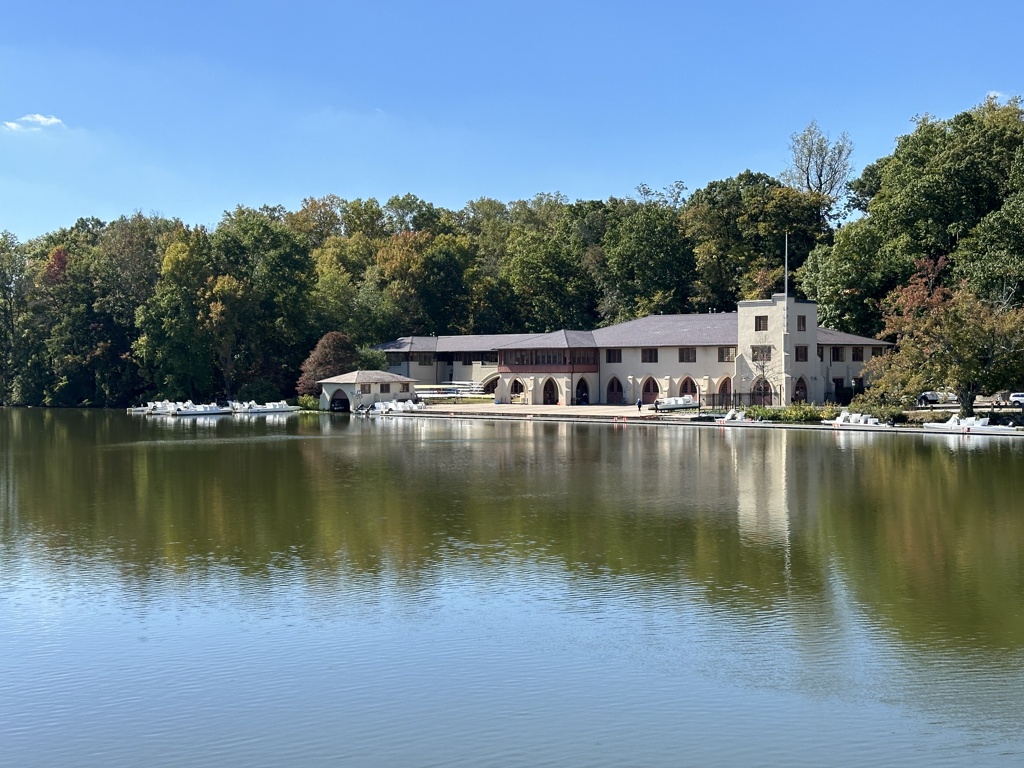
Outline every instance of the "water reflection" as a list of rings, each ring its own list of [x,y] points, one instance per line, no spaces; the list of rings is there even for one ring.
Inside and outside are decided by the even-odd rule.
[[[861,764],[921,753],[920,764],[941,764],[943,756],[891,738],[890,717],[918,711],[954,730],[977,728],[985,756],[1008,740],[1016,750],[1024,720],[1018,685],[1024,681],[1024,521],[1017,511],[1024,488],[1021,444],[995,438],[551,423],[366,419],[320,414],[234,419],[143,419],[99,411],[0,410],[0,657],[19,658],[8,701],[26,700],[61,659],[46,655],[56,628],[81,627],[60,650],[88,667],[88,655],[138,655],[138,634],[155,635],[184,656],[195,641],[181,624],[203,626],[203,669],[184,666],[196,679],[218,680],[228,690],[243,674],[241,656],[262,660],[266,683],[288,689],[294,668],[265,654],[310,659],[296,703],[337,665],[362,682],[340,720],[394,735],[396,719],[412,728],[421,720],[450,735],[456,726],[431,720],[444,706],[416,708],[403,702],[425,696],[419,675],[430,669],[446,687],[459,678],[473,691],[518,690],[529,705],[503,703],[482,715],[483,700],[470,697],[466,709],[501,734],[512,710],[541,712],[536,731],[574,711],[593,713],[610,685],[634,710],[606,709],[592,743],[616,722],[662,725],[659,734],[606,764],[676,754],[679,722],[700,722],[713,747],[687,742],[704,763],[757,761],[758,754],[733,752],[735,712],[747,721],[758,696],[786,696],[782,721],[766,718],[755,744],[815,738],[786,728],[822,716],[819,702],[865,722],[848,748]],[[134,685],[160,689],[168,684],[141,654]],[[384,685],[395,705],[375,725],[353,713],[385,712],[371,694]],[[57,678],[52,696],[39,698],[37,714],[70,695]],[[558,701],[560,688],[578,692],[583,702]],[[545,742],[544,754],[574,759]],[[384,738],[368,754],[380,755],[390,742]],[[654,680],[670,681],[657,699]],[[242,687],[237,700],[260,695]]]
[[[492,563],[553,561],[580,577],[633,576],[649,590],[683,582],[707,601],[745,611],[801,601],[818,610],[831,603],[837,578],[873,616],[913,643],[1012,649],[1024,647],[1023,519],[1017,512],[1024,485],[1019,444],[976,438],[762,430],[674,429],[557,423],[437,421],[410,418],[362,419],[324,415],[248,419],[135,419],[101,412],[3,411],[2,543],[8,553],[28,546],[59,571],[78,559],[109,561],[128,580],[152,578],[166,570],[192,573],[226,565],[253,579],[287,568],[309,572],[400,573],[409,583],[428,578],[442,562]]]

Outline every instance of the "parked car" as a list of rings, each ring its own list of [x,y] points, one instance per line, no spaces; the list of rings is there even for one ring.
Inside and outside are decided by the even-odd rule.
[[[952,392],[926,391],[920,394],[917,399],[918,406],[926,406],[947,403],[955,405],[958,401],[956,394]]]
[[[1014,392],[1009,395],[1008,401],[1011,405],[1015,405],[1024,407],[1024,392]]]

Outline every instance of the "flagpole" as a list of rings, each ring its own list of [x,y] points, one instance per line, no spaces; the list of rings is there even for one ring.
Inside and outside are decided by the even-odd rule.
[[[784,294],[788,297],[788,230],[785,234],[785,251],[784,274]]]

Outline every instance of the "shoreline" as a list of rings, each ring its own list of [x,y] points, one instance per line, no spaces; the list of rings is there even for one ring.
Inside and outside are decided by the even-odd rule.
[[[921,426],[898,425],[894,426],[847,424],[840,426],[816,423],[755,422],[751,421],[719,423],[708,415],[690,412],[657,412],[646,410],[638,413],[634,405],[585,405],[579,406],[500,405],[488,403],[433,404],[422,410],[394,412],[386,415],[393,417],[492,420],[535,421],[568,423],[698,427],[753,429],[786,429],[914,435],[949,435],[1011,437],[1024,438],[1024,430],[1012,431],[974,431],[969,427],[945,429],[926,429]]]

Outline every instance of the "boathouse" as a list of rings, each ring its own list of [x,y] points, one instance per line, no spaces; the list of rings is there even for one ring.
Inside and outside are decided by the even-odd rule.
[[[390,372],[358,370],[316,382],[322,387],[319,406],[321,410],[348,412],[371,406],[377,402],[413,400],[416,396],[415,389],[416,380],[411,378]]]

